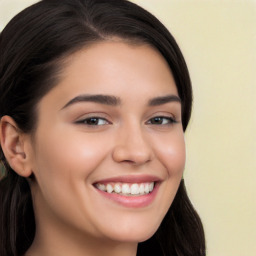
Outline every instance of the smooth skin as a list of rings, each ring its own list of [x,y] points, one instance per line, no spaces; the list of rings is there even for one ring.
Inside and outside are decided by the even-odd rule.
[[[185,146],[181,118],[181,107],[174,79],[167,63],[158,51],[147,45],[137,45],[115,40],[93,44],[67,58],[59,83],[51,91],[44,96],[38,104],[38,123],[34,134],[23,134],[11,118],[5,115],[1,121],[1,145],[12,168],[20,175],[28,178],[32,173],[36,179],[30,182],[36,219],[36,234],[34,242],[26,255],[34,256],[109,255],[135,256],[138,243],[151,237],[157,229],[173,201],[182,177],[185,163]],[[142,176],[151,174],[159,179],[159,186],[156,196],[149,205],[142,207],[127,207],[105,197],[93,185],[100,180],[123,176]]]

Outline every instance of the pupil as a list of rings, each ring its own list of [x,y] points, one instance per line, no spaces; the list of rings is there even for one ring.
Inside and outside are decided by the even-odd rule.
[[[88,120],[88,123],[93,125],[98,123],[98,119],[96,118],[92,118]]]
[[[162,119],[159,117],[157,117],[153,119],[153,123],[158,124],[162,122]]]

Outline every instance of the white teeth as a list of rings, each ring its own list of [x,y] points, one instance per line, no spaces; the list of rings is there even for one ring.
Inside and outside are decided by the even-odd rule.
[[[106,188],[108,193],[112,193],[113,191],[113,187],[109,184],[107,184]]]
[[[130,194],[131,192],[131,190],[128,184],[123,184],[122,187],[122,193],[125,194]]]
[[[96,184],[96,185],[99,190],[106,191],[106,186],[103,184],[98,184],[100,183]]]
[[[150,183],[149,186],[149,192],[152,192],[154,188],[154,183]]]
[[[115,193],[120,193],[122,190],[121,185],[119,184],[115,184],[114,189]]]
[[[139,185],[137,184],[132,184],[131,187],[131,193],[132,195],[136,195],[139,194]]]
[[[140,194],[144,194],[144,185],[142,184],[140,184],[139,188],[139,192]]]
[[[134,184],[126,183],[122,183],[118,182],[120,183],[111,183],[105,184],[97,183],[96,186],[99,190],[104,191],[108,193],[114,193],[128,195],[142,195],[147,194],[153,191],[154,187],[154,182],[148,182],[137,184],[139,183],[132,183]]]
[[[145,185],[144,189],[145,193],[149,193],[149,184],[148,183],[146,184]]]

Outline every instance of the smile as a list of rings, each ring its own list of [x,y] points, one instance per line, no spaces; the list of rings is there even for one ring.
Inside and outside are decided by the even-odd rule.
[[[134,208],[139,208],[148,206],[153,202],[157,195],[159,190],[160,185],[162,180],[158,177],[148,175],[138,176],[133,176],[130,175],[126,176],[121,176],[97,181],[92,185],[96,190],[100,196],[106,199],[125,207]]]
[[[105,192],[110,193],[108,194],[114,193],[126,196],[137,196],[144,195],[148,194],[153,191],[154,187],[154,182],[134,183],[124,183],[118,182],[114,183],[112,182],[110,183],[103,184],[99,183],[95,184],[95,187],[100,190]]]

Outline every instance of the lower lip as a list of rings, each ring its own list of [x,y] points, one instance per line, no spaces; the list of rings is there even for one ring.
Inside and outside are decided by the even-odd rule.
[[[140,208],[145,207],[151,204],[154,200],[156,196],[157,192],[159,188],[159,183],[157,182],[154,187],[153,191],[148,194],[137,196],[126,196],[114,193],[108,193],[104,191],[98,190],[100,189],[95,188],[100,194],[106,198],[111,200],[123,206],[131,208]]]

